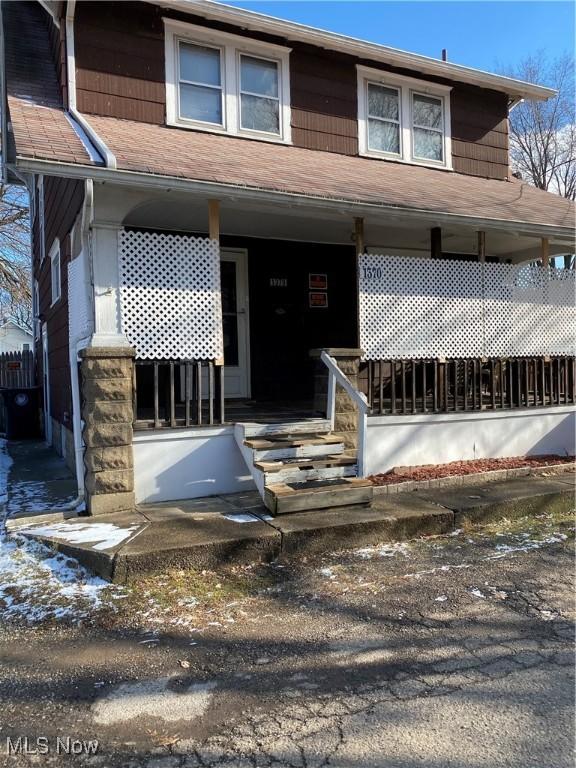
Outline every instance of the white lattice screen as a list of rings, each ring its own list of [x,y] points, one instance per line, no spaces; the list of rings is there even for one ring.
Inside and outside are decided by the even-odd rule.
[[[576,283],[574,270],[550,270],[524,265],[503,265],[365,254],[360,257],[359,270],[360,292],[360,343],[367,359],[505,356],[574,354],[576,312],[574,302]]]
[[[120,230],[119,237],[120,295],[123,332],[134,347],[139,359],[221,359],[223,354],[219,243],[214,240],[183,235],[171,235]]]

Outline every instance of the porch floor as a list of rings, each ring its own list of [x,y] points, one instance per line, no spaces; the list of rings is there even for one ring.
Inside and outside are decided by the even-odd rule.
[[[224,424],[231,424],[242,422],[253,422],[267,424],[291,421],[301,421],[323,417],[323,413],[314,409],[312,401],[259,401],[247,399],[226,399],[224,410]],[[135,424],[135,429],[144,429],[154,427],[154,414],[153,409],[138,408],[138,420]],[[185,426],[185,407],[183,403],[176,403],[175,408],[175,414],[176,426]],[[202,410],[202,424],[207,426],[210,422],[208,406],[206,402]],[[161,410],[160,414],[161,426],[170,427],[169,414],[164,414]]]

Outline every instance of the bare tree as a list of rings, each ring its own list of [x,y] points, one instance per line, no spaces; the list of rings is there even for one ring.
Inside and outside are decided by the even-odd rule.
[[[557,96],[546,101],[522,101],[510,111],[510,151],[512,168],[526,180],[541,189],[550,191],[572,200],[576,198],[576,124],[574,94],[574,59],[567,55],[550,62],[543,51],[522,61],[517,68],[507,74],[525,81],[547,85],[557,90]]]
[[[31,264],[28,198],[27,192],[18,187],[0,184],[0,317],[11,318],[24,327],[32,329],[32,303],[30,286]]]

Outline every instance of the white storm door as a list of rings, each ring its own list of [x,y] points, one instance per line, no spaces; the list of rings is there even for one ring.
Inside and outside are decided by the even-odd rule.
[[[221,249],[221,279],[225,380],[224,392],[226,398],[250,398],[250,367],[247,253],[246,249]]]

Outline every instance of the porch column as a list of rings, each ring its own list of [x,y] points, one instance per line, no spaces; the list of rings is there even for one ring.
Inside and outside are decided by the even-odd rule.
[[[84,424],[83,435],[85,447],[84,462],[87,511],[92,515],[132,510],[135,504],[134,487],[133,454],[132,446],[134,351],[131,347],[89,347],[81,351],[81,411]]]
[[[358,389],[359,370],[362,350],[357,348],[328,348],[324,350],[311,350],[311,356],[317,358],[315,380],[314,409],[322,412],[326,412],[328,385],[328,372],[326,367],[319,358],[322,351],[326,351],[328,355],[335,359],[339,367],[349,380],[354,388]],[[342,387],[337,384],[335,396],[335,425],[334,432],[341,435],[346,448],[357,448],[358,413],[356,405]]]
[[[91,345],[105,347],[123,347],[128,346],[128,342],[122,331],[121,319],[118,238],[121,227],[113,224],[95,223],[92,229],[94,300],[95,327]]]
[[[541,255],[542,267],[547,269],[550,265],[550,253],[549,242],[548,238],[541,238]]]

